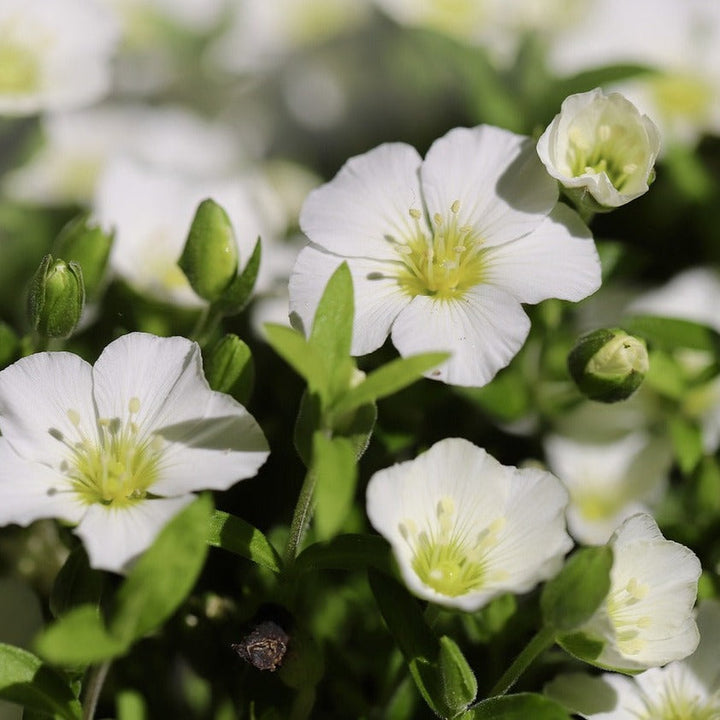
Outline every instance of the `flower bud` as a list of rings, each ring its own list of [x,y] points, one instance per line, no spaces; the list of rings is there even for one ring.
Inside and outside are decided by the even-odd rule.
[[[63,227],[56,239],[53,248],[56,255],[79,264],[82,269],[82,273],[86,294],[89,298],[95,296],[102,283],[114,237],[114,233],[105,233],[100,226],[90,221],[87,213],[83,213],[72,220]]]
[[[80,318],[84,305],[85,295],[82,271],[80,265],[75,262],[67,262],[61,259],[54,260],[48,253],[43,259],[31,282],[28,301],[29,316],[31,325],[43,338],[67,338],[72,333]]]
[[[660,148],[660,137],[656,126],[646,115],[642,115],[632,103],[619,93],[604,94],[599,88],[588,92],[571,95],[562,102],[561,110],[538,140],[537,151],[549,174],[559,180],[575,203],[582,209],[593,212],[607,211],[624,204],[645,193],[654,178],[654,163]]]
[[[649,360],[645,342],[617,328],[594,331],[579,338],[568,357],[568,366],[570,373],[580,390],[590,399],[610,403],[626,399],[638,388],[649,368]]]
[[[227,334],[216,343],[207,355],[205,362],[205,374],[209,384],[213,390],[230,394],[243,404],[248,402],[254,379],[254,365],[250,349],[237,335]]]
[[[218,300],[237,275],[238,263],[238,248],[231,222],[225,210],[211,199],[205,199],[198,207],[191,225],[187,240],[178,264],[186,276],[193,290],[202,298],[211,302]]]

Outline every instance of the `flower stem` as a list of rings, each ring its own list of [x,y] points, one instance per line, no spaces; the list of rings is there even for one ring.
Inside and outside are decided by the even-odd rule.
[[[316,478],[313,470],[308,470],[303,483],[295,508],[290,528],[290,533],[284,555],[284,561],[288,566],[293,563],[297,555],[299,546],[312,516],[312,507]]]
[[[111,664],[110,660],[93,667],[90,672],[86,686],[83,705],[83,712],[82,716],[83,720],[92,720],[95,712],[102,688]]]
[[[488,697],[504,695],[510,689],[538,655],[553,644],[555,637],[555,633],[553,628],[547,626],[542,628],[531,640],[515,659],[511,665],[496,683],[490,692]]]
[[[201,312],[191,336],[201,347],[204,347],[210,339],[213,333],[220,323],[224,315],[219,309],[211,304]]]

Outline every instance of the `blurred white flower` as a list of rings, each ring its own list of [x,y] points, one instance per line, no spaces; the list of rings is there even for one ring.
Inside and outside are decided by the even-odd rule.
[[[203,199],[212,198],[225,209],[233,225],[239,249],[241,268],[248,261],[258,236],[262,236],[263,252],[257,289],[262,289],[269,281],[270,260],[274,239],[253,195],[251,184],[240,179],[213,180],[192,178],[164,169],[151,168],[125,158],[119,158],[110,163],[100,179],[94,203],[94,213],[103,227],[114,228],[116,233],[110,260],[111,270],[137,290],[155,299],[189,307],[199,307],[205,303],[192,290],[177,263],[182,251],[197,207]]]
[[[604,94],[600,89],[568,96],[562,103],[561,110],[538,140],[537,152],[548,172],[566,188],[584,191],[590,194],[602,207],[615,207],[620,206],[645,193],[654,175],[654,163],[660,148],[660,139],[657,129],[648,117],[640,114],[636,107],[619,93]]]
[[[98,178],[107,163],[115,156],[127,156],[151,165],[198,177],[219,177],[236,170],[242,154],[236,136],[225,126],[207,121],[185,109],[178,107],[151,108],[145,105],[104,105],[81,111],[44,116],[42,123],[44,143],[27,164],[8,174],[4,182],[4,189],[12,198],[43,204],[90,203]]]
[[[291,312],[296,323],[309,330],[322,290],[335,268],[345,259],[352,273],[355,293],[355,315],[352,354],[363,355],[380,347],[389,334],[402,356],[425,351],[452,351],[452,358],[428,376],[451,384],[482,386],[520,350],[531,325],[520,303],[536,303],[551,297],[577,301],[594,292],[600,286],[600,265],[590,232],[573,211],[557,202],[557,185],[542,168],[530,139],[489,125],[470,129],[458,127],[433,143],[424,161],[413,147],[400,143],[385,144],[348,161],[331,182],[311,192],[300,214],[300,226],[312,243],[300,253],[290,280]]]
[[[412,461],[403,462],[375,473],[367,487],[367,512],[371,523],[391,544],[405,583],[412,592],[435,603],[468,611],[477,610],[502,592],[524,593],[560,570],[565,554],[573,545],[565,530],[564,515],[568,495],[557,478],[539,469],[503,466],[484,450],[463,439],[451,438],[440,441]]]
[[[116,46],[119,32],[115,17],[94,3],[81,0],[3,0],[0,7],[0,115],[29,115],[47,111],[68,109],[87,105],[101,98],[108,91],[110,83],[110,62]]]
[[[663,496],[672,459],[670,447],[664,439],[652,440],[642,433],[634,433],[614,442],[600,443],[583,443],[557,435],[547,436],[544,443],[549,469],[565,484],[571,497],[566,516],[570,533],[579,542],[596,545],[605,544],[622,521],[637,513],[647,513]]]
[[[268,456],[267,444],[260,428],[246,410],[230,396],[210,390],[202,372],[200,346],[182,337],[164,338],[134,332],[109,344],[93,366],[71,353],[37,353],[24,358],[0,372],[0,523],[28,524],[39,518],[56,517],[73,524],[87,549],[91,566],[120,572],[150,545],[164,524],[193,499],[192,491],[203,489],[226,489],[238,481],[255,475]]]
[[[705,600],[698,605],[697,622],[700,634],[700,642],[696,651],[684,660],[672,662],[661,668],[652,668],[632,678],[609,673],[593,677],[581,673],[556,677],[544,690],[547,694],[587,720],[652,720],[669,719],[715,720],[720,717],[720,619],[720,603],[716,600]]]
[[[594,663],[602,667],[632,671],[658,666],[687,657],[697,647],[699,635],[692,611],[695,601],[701,568],[699,560],[691,550],[681,544],[665,539],[651,515],[640,514],[627,519],[616,531],[610,541],[614,558],[610,576],[611,585],[607,596],[592,618],[578,630],[591,639],[604,644]]]

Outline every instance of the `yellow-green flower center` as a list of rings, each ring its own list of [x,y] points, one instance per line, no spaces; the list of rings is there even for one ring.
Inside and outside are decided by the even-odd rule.
[[[604,490],[577,488],[571,491],[571,495],[573,503],[577,508],[580,514],[588,521],[598,521],[611,518],[619,511],[626,501],[626,499],[621,492],[616,489],[612,492]]]
[[[20,44],[16,44],[6,38],[0,44],[0,94],[17,95],[31,93],[39,89],[40,83],[40,69],[38,59],[31,49]]]
[[[457,200],[451,204],[449,213],[444,216],[437,212],[432,219],[430,236],[421,221],[423,212],[416,208],[410,208],[409,214],[414,223],[414,230],[409,237],[403,238],[404,242],[396,242],[395,247],[401,262],[401,268],[396,278],[402,289],[411,296],[426,295],[444,299],[460,297],[470,288],[480,283],[483,277],[482,241],[470,226],[459,225],[457,217],[460,205]]]
[[[90,504],[99,503],[116,507],[123,507],[143,499],[154,482],[158,479],[162,455],[161,440],[154,435],[146,436],[141,433],[134,419],[140,407],[139,398],[132,398],[129,403],[127,418],[100,419],[97,424],[97,433],[88,434],[82,426],[79,414],[73,408],[67,411],[68,417],[77,430],[77,440],[68,439],[55,429],[50,430],[51,435],[65,444],[70,452],[60,467],[69,480],[72,489],[83,503]]]
[[[505,518],[499,518],[488,527],[473,535],[474,529],[458,526],[453,498],[443,497],[437,504],[435,517],[431,518],[425,529],[419,531],[415,522],[409,518],[401,523],[399,530],[412,549],[412,568],[423,583],[443,595],[456,597],[481,589],[490,580],[497,580],[497,573],[490,573],[487,560],[489,551],[497,544],[498,536],[505,524]]]
[[[638,720],[720,720],[720,700],[716,693],[714,698],[707,699],[696,696],[689,696],[687,688],[679,687],[674,684],[669,684],[659,697],[644,698],[645,709],[642,715],[638,715]]]
[[[647,595],[649,591],[649,586],[633,577],[623,586],[609,593],[606,603],[607,613],[615,632],[616,644],[621,653],[629,656],[636,655],[641,652],[646,643],[642,636],[642,631],[648,628],[652,622],[651,617],[639,615],[637,606]]]
[[[668,74],[653,76],[648,82],[652,96],[659,110],[669,119],[685,118],[695,122],[702,122],[708,119],[711,113],[714,93],[711,85],[702,78],[688,75]]]

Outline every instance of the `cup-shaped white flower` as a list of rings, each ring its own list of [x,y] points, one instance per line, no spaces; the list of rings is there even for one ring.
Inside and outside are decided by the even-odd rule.
[[[423,162],[415,149],[402,143],[386,144],[348,161],[332,181],[312,192],[303,206],[299,223],[312,243],[300,253],[290,280],[290,307],[294,322],[308,331],[326,281],[344,259],[351,270],[355,292],[355,311],[352,353],[360,356],[381,347],[389,333],[402,356],[427,351],[450,351],[453,357],[427,376],[455,385],[483,386],[517,354],[529,331],[529,320],[520,303],[536,303],[551,297],[577,301],[595,291],[600,285],[600,266],[591,235],[577,215],[564,205],[557,205],[557,186],[540,164],[529,139],[492,126],[454,129],[433,144]]]
[[[610,576],[611,585],[607,597],[590,620],[579,631],[586,636],[603,644],[600,654],[594,659],[594,664],[612,669],[632,671],[641,670],[685,658],[696,649],[699,637],[692,610],[697,594],[697,585],[701,570],[700,562],[693,552],[683,545],[665,539],[651,515],[638,514],[625,521],[616,531],[610,541],[614,558]]]
[[[705,600],[699,604],[697,618],[700,640],[697,651],[684,660],[672,662],[664,667],[652,668],[632,678],[610,673],[592,677],[581,674],[559,676],[546,687],[545,692],[588,720],[625,720],[632,718],[639,720],[717,720],[720,716],[720,656],[718,649],[720,642],[720,603],[716,600]]]
[[[93,367],[74,354],[63,352],[39,353],[21,359],[0,373],[0,523],[26,525],[39,518],[55,517],[74,524],[87,549],[91,566],[120,572],[152,542],[164,524],[192,500],[194,489],[227,489],[237,481],[254,476],[268,455],[266,439],[252,416],[230,396],[212,391],[203,376],[200,346],[182,337],[162,338],[134,332],[108,344]]]
[[[400,463],[375,473],[367,487],[367,513],[372,524],[391,544],[405,583],[412,592],[437,604],[474,611],[504,592],[523,593],[557,573],[572,542],[565,530],[564,513],[567,502],[567,494],[560,481],[548,472],[533,468],[521,469],[502,465],[484,450],[463,439],[451,438],[440,441],[414,460]]]
[[[107,92],[110,82],[110,62],[120,33],[115,17],[96,3],[89,3],[82,0],[3,0],[0,6],[0,115],[29,115],[48,110],[59,110],[91,104]]]
[[[549,468],[564,484],[571,495],[566,517],[571,536],[582,543],[600,545],[608,541],[616,528],[627,518],[647,511],[662,498],[673,456],[665,439],[652,439],[639,431],[616,441],[599,443],[581,442],[558,435],[547,436],[544,444]]]
[[[538,140],[537,152],[550,175],[560,181],[564,187],[591,195],[600,207],[609,208],[620,206],[645,193],[653,177],[655,160],[660,148],[660,138],[657,128],[647,116],[640,113],[632,103],[619,93],[604,94],[599,88],[570,96],[562,102],[561,110]]]

